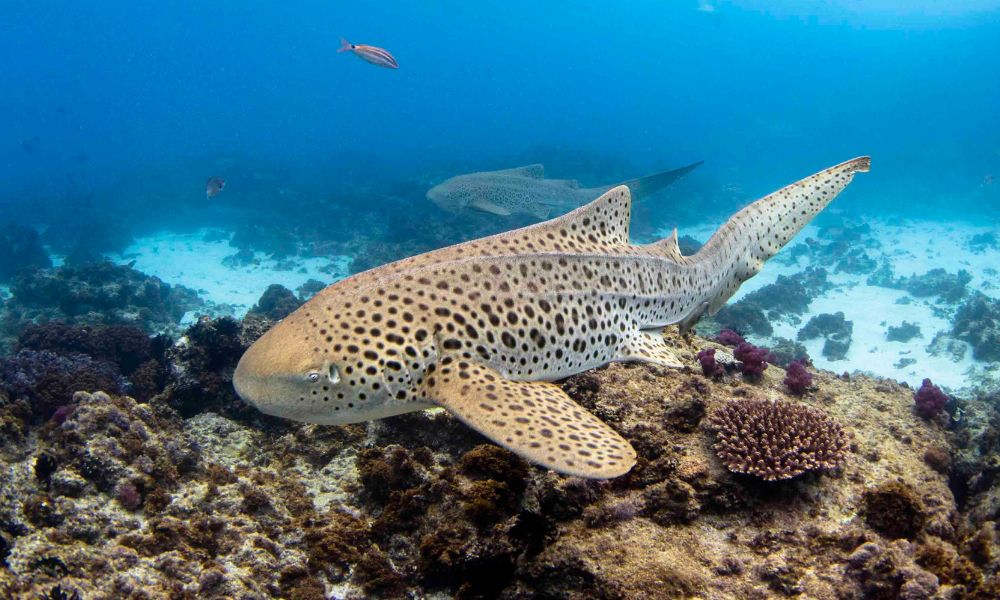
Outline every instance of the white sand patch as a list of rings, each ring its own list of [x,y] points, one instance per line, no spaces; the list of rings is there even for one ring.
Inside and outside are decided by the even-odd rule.
[[[926,376],[938,384],[955,391],[972,385],[971,373],[988,365],[972,359],[972,349],[966,345],[965,357],[956,363],[946,355],[931,356],[927,348],[937,332],[951,330],[951,322],[935,312],[936,298],[914,298],[904,291],[867,285],[867,275],[833,274],[833,264],[813,264],[806,255],[793,262],[788,258],[793,247],[818,234],[818,228],[810,225],[773,259],[767,263],[761,273],[744,283],[730,302],[735,302],[752,292],[775,282],[779,275],[793,275],[810,266],[826,268],[832,289],[814,299],[800,323],[772,322],[775,337],[796,338],[797,332],[812,316],[823,313],[843,312],[846,319],[853,322],[852,343],[845,359],[832,361],[822,356],[823,339],[817,339],[804,342],[816,366],[836,372],[862,371],[900,380],[917,387]],[[991,228],[958,222],[895,221],[871,221],[872,235],[883,247],[870,250],[869,255],[877,261],[888,259],[896,276],[922,275],[935,268],[942,268],[953,274],[963,268],[973,277],[968,287],[992,297],[1000,297],[1000,250],[991,247],[977,253],[968,249],[967,242],[974,235],[989,232]],[[900,325],[903,321],[918,324],[922,335],[907,342],[891,342],[886,339],[887,327]],[[719,224],[711,223],[682,231],[701,241],[707,240]],[[902,366],[901,359],[914,359],[916,363]],[[769,339],[752,339],[766,346]],[[898,303],[902,298],[910,303]]]
[[[144,273],[158,277],[166,283],[182,285],[196,290],[209,304],[207,312],[214,314],[231,314],[240,319],[257,301],[270,284],[280,284],[294,291],[311,278],[329,284],[347,276],[350,257],[340,256],[317,258],[293,258],[294,267],[290,270],[279,269],[279,262],[256,252],[253,264],[228,268],[222,260],[238,251],[226,241],[204,241],[206,230],[185,234],[166,232],[139,238],[120,254],[109,255],[110,259],[121,264],[135,260],[134,268]],[[190,321],[195,315],[186,315],[185,320]]]

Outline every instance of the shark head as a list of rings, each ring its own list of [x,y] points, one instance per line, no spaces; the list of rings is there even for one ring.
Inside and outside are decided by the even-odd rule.
[[[384,342],[355,334],[353,327],[361,320],[342,307],[337,311],[319,302],[306,306],[276,325],[249,348],[239,362],[233,376],[234,389],[242,399],[266,414],[307,422],[326,424],[347,424],[385,417],[415,409],[407,404],[405,411],[399,408],[411,394],[398,368],[403,362],[396,356],[386,356]],[[324,315],[342,314],[344,319]]]
[[[450,212],[457,212],[469,208],[474,204],[477,197],[481,197],[486,190],[480,189],[482,185],[476,177],[469,175],[460,175],[449,179],[431,188],[425,196],[443,210]]]

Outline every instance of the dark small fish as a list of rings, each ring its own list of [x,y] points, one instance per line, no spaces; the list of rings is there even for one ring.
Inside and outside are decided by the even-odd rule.
[[[225,179],[218,177],[212,177],[207,180],[206,187],[206,197],[211,198],[218,196],[223,190],[226,183]]]
[[[398,69],[398,64],[395,58],[386,50],[378,47],[366,45],[352,44],[342,37],[341,42],[341,47],[337,52],[351,52],[360,58],[372,64],[383,67],[393,69]]]

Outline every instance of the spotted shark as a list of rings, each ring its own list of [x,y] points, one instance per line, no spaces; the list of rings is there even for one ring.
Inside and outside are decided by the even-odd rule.
[[[544,179],[544,165],[533,164],[516,168],[466,174],[453,177],[435,186],[427,192],[427,198],[445,211],[458,213],[469,210],[504,216],[526,214],[541,218],[565,212],[587,203],[616,186],[610,185],[583,189],[576,180]],[[703,163],[698,162],[687,166],[624,182],[636,199],[643,198],[662,190]]]
[[[546,222],[404,259],[348,278],[329,286],[258,339],[241,358],[232,378],[238,395],[264,413],[319,424],[349,424],[440,406],[492,441],[537,464],[557,472],[589,478],[612,478],[630,471],[637,454],[626,440],[551,382],[615,361],[643,361],[668,367],[682,366],[660,332],[668,324],[688,328],[703,315],[715,313],[735,291],[848,185],[855,173],[869,171],[870,159],[863,156],[821,171],[752,203],[725,222],[696,254],[683,256],[676,234],[651,244],[635,245],[629,242],[631,196],[628,186],[615,187],[585,206]]]

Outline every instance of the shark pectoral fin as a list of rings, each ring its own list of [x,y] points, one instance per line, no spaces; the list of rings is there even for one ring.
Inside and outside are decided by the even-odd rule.
[[[500,216],[507,216],[511,215],[510,210],[497,205],[485,199],[480,198],[472,201],[469,206],[477,210]]]
[[[626,339],[619,348],[616,360],[625,361],[649,362],[661,366],[672,368],[681,368],[685,365],[673,352],[663,338],[661,332],[639,331]]]
[[[635,463],[637,455],[628,442],[606,424],[577,404],[556,385],[540,382],[519,382],[506,379],[494,369],[478,363],[445,357],[421,385],[424,398],[441,406],[491,440],[530,461],[564,474],[590,478],[611,478],[626,474]]]
[[[539,204],[531,208],[529,212],[535,217],[544,219],[548,217],[552,209],[548,206]]]

